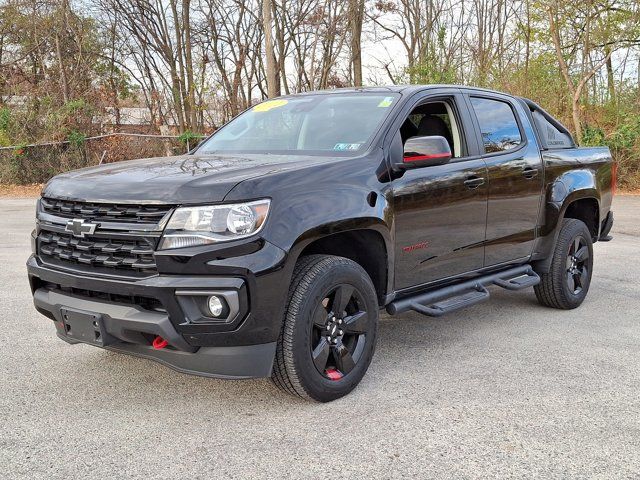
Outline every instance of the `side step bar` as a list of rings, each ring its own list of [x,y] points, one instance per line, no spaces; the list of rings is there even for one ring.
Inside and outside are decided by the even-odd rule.
[[[530,265],[524,265],[480,277],[436,290],[417,294],[391,302],[386,308],[388,313],[392,315],[400,314],[410,310],[429,316],[438,317],[450,312],[487,300],[490,296],[487,286],[494,285],[510,290],[519,290],[537,285],[540,281],[540,277],[535,273]]]

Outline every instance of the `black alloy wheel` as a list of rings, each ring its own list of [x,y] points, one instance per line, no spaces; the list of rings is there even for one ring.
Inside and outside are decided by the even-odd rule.
[[[288,393],[310,400],[324,402],[335,400],[347,394],[357,386],[366,372],[373,356],[377,334],[379,307],[378,297],[370,277],[360,265],[347,258],[328,255],[310,255],[301,258],[294,269],[281,332],[278,339],[272,379],[276,386]]]
[[[342,284],[333,288],[317,307],[311,332],[311,354],[316,369],[327,378],[334,381],[340,380],[352,371],[362,356],[366,342],[367,333],[370,327],[369,316],[362,298],[362,294],[354,286]]]
[[[581,292],[589,276],[589,259],[590,257],[589,246],[586,239],[582,235],[578,235],[571,244],[569,250],[566,261],[567,275],[567,286],[570,292],[577,296]]]
[[[546,306],[559,309],[573,309],[582,304],[588,292],[593,270],[593,253],[592,234],[586,224],[578,219],[564,218],[559,231],[548,271],[544,271],[540,274],[541,282],[533,288],[539,303]]]

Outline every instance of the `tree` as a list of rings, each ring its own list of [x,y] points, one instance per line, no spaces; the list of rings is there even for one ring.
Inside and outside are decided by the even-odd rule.
[[[579,10],[554,0],[545,5],[548,18],[550,34],[560,71],[570,95],[572,123],[576,138],[580,144],[583,139],[583,115],[581,105],[587,85],[601,69],[609,63],[615,50],[631,43],[639,43],[636,37],[627,38],[630,31],[637,31],[640,20],[634,14],[634,2],[629,3],[624,0],[590,0],[582,3]]]
[[[272,0],[262,0],[262,8],[263,26],[265,42],[266,70],[266,79],[268,95],[269,99],[279,95],[279,86],[277,76],[277,69],[272,32]]]
[[[353,86],[362,86],[363,82],[362,77],[362,66],[361,43],[365,0],[349,0],[349,14],[351,45],[350,43],[351,65],[353,73]]]

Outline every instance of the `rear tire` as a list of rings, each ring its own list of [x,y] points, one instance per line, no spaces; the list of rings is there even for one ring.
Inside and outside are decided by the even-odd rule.
[[[587,295],[591,279],[593,267],[593,249],[591,233],[582,221],[570,218],[564,220],[555,246],[551,266],[549,272],[541,275],[541,282],[533,288],[539,303],[546,306],[559,309],[573,309],[581,305]]]
[[[276,386],[287,393],[318,402],[328,402],[346,395],[356,387],[366,373],[374,352],[378,325],[378,305],[376,292],[369,276],[361,266],[347,258],[325,255],[311,255],[300,259],[294,270],[282,328],[278,341],[272,379]]]

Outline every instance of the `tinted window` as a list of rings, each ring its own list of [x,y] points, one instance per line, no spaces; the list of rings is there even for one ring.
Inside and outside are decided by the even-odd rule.
[[[231,151],[262,152],[327,152],[356,153],[363,150],[388,114],[399,97],[396,93],[385,92],[384,94],[328,94],[272,99],[257,105],[237,117],[200,146],[199,153],[209,153]]]
[[[507,103],[501,101],[482,98],[471,97],[471,102],[479,123],[486,153],[491,153],[509,150],[517,147],[522,141],[518,125],[512,109]]]
[[[416,136],[443,136],[448,142],[452,151],[453,157],[462,157],[460,141],[460,137],[455,119],[451,114],[453,107],[450,102],[436,101],[422,104],[414,108],[400,128],[403,144],[409,138]]]
[[[536,110],[532,110],[532,115],[536,123],[537,129],[545,148],[549,149],[574,148],[574,143],[571,137],[565,133],[561,132],[558,128],[548,121],[542,113]]]

